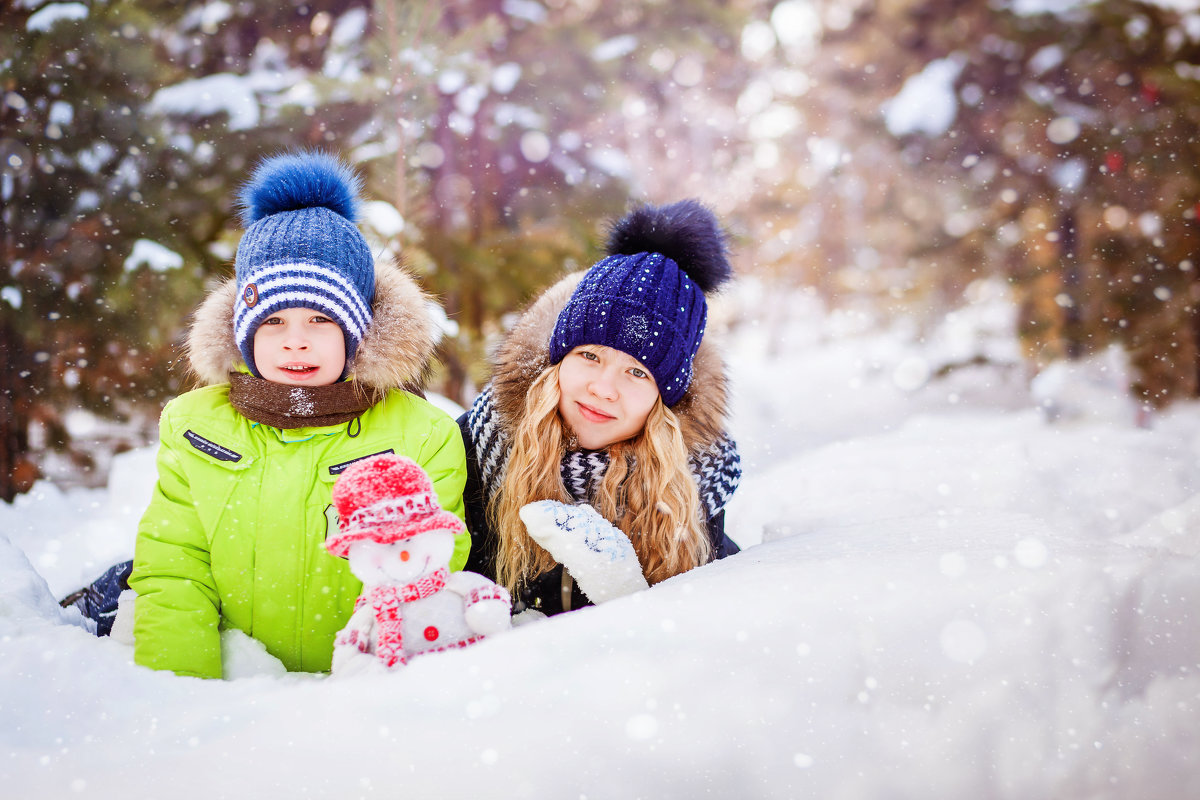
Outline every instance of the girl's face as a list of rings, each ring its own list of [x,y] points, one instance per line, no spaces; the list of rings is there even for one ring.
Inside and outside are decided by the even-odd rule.
[[[263,321],[254,335],[253,344],[254,359],[259,373],[264,379],[281,384],[313,386],[329,385],[339,380],[345,366],[345,345],[343,333],[337,323],[318,311],[305,308],[288,308],[277,312]]]
[[[635,436],[643,430],[649,414],[659,397],[657,386],[649,370],[636,359],[624,352],[600,345],[582,345],[569,352],[560,364],[559,375],[560,394],[559,411],[561,418],[574,433],[580,445],[587,449],[602,449]]]

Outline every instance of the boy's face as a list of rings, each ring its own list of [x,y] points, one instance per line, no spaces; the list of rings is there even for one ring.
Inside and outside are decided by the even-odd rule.
[[[289,308],[277,312],[263,321],[254,334],[253,346],[254,358],[258,371],[264,379],[281,384],[315,386],[331,385],[340,378],[345,366],[345,346],[343,333],[337,323],[320,312],[305,308]]]

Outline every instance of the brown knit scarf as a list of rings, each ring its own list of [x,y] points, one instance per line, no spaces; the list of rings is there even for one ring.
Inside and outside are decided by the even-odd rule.
[[[229,400],[237,411],[253,421],[283,429],[331,426],[350,421],[368,409],[372,404],[368,394],[353,381],[341,381],[330,385],[310,387],[280,384],[242,373],[231,373]]]

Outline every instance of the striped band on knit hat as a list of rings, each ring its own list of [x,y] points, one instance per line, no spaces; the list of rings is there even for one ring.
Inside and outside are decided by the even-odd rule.
[[[579,345],[604,345],[621,351],[639,360],[652,373],[664,404],[671,407],[684,397],[693,377],[693,361],[704,334],[707,315],[706,295],[716,290],[731,277],[726,239],[711,211],[693,199],[659,207],[645,206],[630,212],[612,227],[607,248],[609,255],[587,271],[558,317],[549,345],[550,363],[557,363]]]
[[[283,309],[299,307],[315,309],[339,324],[345,343],[346,366],[341,378],[350,373],[353,358],[371,320],[375,286],[373,257],[364,238],[356,226],[360,181],[351,169],[335,157],[317,151],[274,156],[261,163],[241,194],[246,231],[238,246],[235,265],[238,292],[234,310],[234,337],[245,362],[253,375],[260,377],[253,355],[253,337],[262,322]]]

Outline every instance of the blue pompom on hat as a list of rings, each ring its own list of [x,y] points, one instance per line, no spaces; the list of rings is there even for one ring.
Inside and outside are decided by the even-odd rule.
[[[237,345],[251,373],[260,378],[253,356],[253,336],[262,322],[283,309],[298,307],[315,309],[336,322],[344,333],[346,362],[343,378],[349,373],[353,358],[371,320],[375,287],[373,255],[356,225],[360,179],[347,165],[333,156],[315,151],[273,156],[258,166],[240,196],[246,230],[238,246],[235,265],[238,294],[234,310],[234,334]]]
[[[716,290],[731,277],[727,241],[711,211],[693,199],[659,207],[645,206],[632,211],[614,225],[608,240],[607,256],[588,270],[557,319],[549,347],[551,363],[558,363],[575,347],[588,344],[612,347],[638,359],[654,377],[664,404],[670,407],[682,399],[691,383],[694,357],[704,334],[707,314],[706,294]]]

